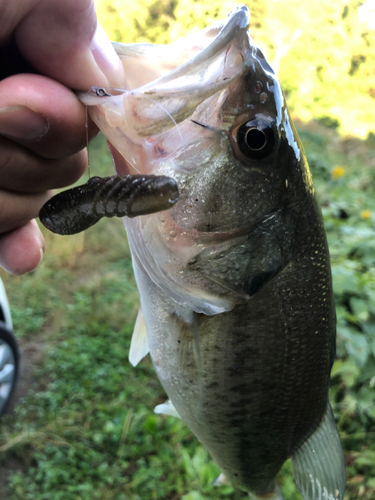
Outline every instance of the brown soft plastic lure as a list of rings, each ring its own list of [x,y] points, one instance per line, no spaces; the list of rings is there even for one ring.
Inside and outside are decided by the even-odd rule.
[[[107,177],[93,177],[86,184],[61,192],[46,202],[40,211],[39,218],[43,225],[52,232],[62,235],[70,235],[78,233],[97,223],[103,217],[134,217],[166,210],[176,203],[179,195],[176,180],[166,176],[142,175],[133,175],[121,176],[115,175]]]

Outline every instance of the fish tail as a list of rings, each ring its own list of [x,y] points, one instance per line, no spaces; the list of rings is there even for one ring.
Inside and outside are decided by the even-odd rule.
[[[302,445],[292,457],[292,467],[295,480],[300,490],[304,500],[342,500],[344,495],[346,480],[344,457],[343,452],[335,422],[330,404],[328,403],[326,412],[320,424],[314,433]]]

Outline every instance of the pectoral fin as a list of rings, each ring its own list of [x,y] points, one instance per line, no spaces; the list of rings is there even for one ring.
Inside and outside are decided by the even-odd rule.
[[[292,458],[292,467],[295,480],[300,490],[304,500],[342,500],[344,495],[346,480],[344,457],[342,448],[330,404],[328,403],[326,412],[319,426],[306,442],[299,448]]]
[[[148,354],[149,350],[146,327],[144,318],[142,308],[140,308],[138,314],[135,325],[132,338],[131,343],[129,354],[129,360],[132,365],[135,366]]]

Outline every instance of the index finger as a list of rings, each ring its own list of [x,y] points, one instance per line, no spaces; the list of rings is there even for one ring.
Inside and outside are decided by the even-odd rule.
[[[97,22],[93,0],[35,0],[27,0],[22,2],[9,2],[3,13],[0,6],[1,29],[1,39],[6,39],[14,32],[17,45],[21,53],[29,63],[41,73],[54,79],[71,88],[85,90],[94,86],[121,86],[123,77],[123,69],[119,59],[104,32]]]

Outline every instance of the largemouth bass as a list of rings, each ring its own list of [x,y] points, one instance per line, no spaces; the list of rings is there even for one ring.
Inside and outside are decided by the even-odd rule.
[[[96,89],[81,96],[91,117],[125,159],[120,174],[169,176],[177,181],[180,200],[167,211],[125,220],[141,302],[129,356],[134,366],[149,350],[156,372],[170,400],[155,411],[180,416],[207,449],[232,485],[255,494],[258,498],[282,499],[274,479],[284,462],[291,457],[295,479],[305,500],[342,500],[346,483],[342,449],[328,398],[329,377],[335,353],[335,314],[328,249],[322,218],[304,152],[288,112],[279,81],[261,51],[254,44],[249,35],[249,11],[240,5],[224,21],[167,46],[114,44],[127,72],[122,89]]]

